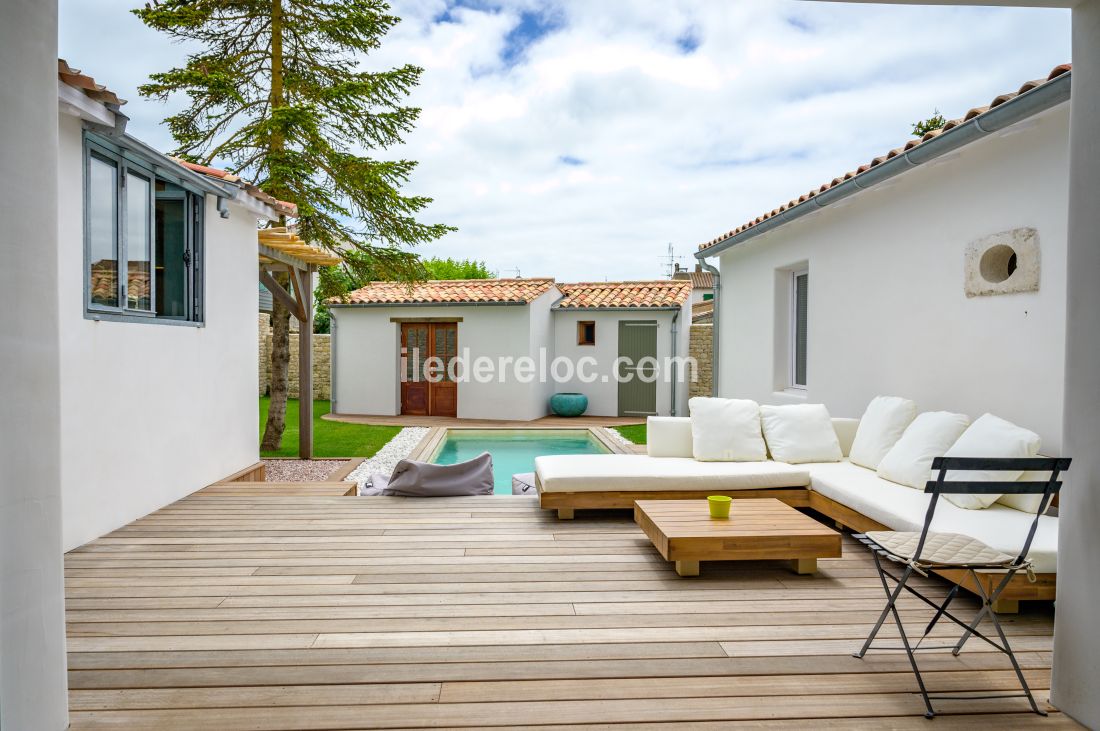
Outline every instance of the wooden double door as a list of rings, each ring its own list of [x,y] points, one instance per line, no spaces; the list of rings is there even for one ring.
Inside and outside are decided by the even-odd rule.
[[[451,366],[457,355],[457,323],[401,322],[401,343],[404,360],[403,378],[400,385],[401,411],[402,415],[457,416],[457,386],[452,377]]]

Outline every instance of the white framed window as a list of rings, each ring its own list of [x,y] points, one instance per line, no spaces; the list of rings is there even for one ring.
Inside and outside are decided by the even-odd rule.
[[[808,302],[809,274],[808,269],[804,268],[790,272],[790,311],[789,330],[790,336],[789,349],[789,374],[788,381],[790,389],[807,389],[808,341],[808,319],[809,309]]]

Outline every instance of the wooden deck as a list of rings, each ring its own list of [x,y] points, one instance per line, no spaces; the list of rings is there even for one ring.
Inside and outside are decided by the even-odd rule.
[[[545,729],[611,724],[630,729],[839,728],[864,727],[930,729],[903,654],[879,652],[861,661],[851,657],[884,602],[866,551],[845,537],[843,559],[822,559],[816,576],[797,576],[782,563],[755,562],[707,564],[699,578],[679,578],[634,525],[628,512],[559,522],[526,497],[479,497],[429,500],[333,497],[323,485],[316,494],[220,486],[202,491],[68,554],[66,564],[72,728],[209,729],[340,729],[504,726]],[[961,657],[929,652],[923,662],[931,687],[941,690],[1011,690],[1015,684],[1005,658],[973,640]],[[938,702],[944,714],[935,721],[935,729],[1069,727],[1074,723],[1056,712],[1046,719],[1026,713],[1023,699]],[[1052,623],[1049,604],[1006,618],[1006,626],[1039,699],[1048,697]],[[902,612],[917,625],[928,614],[908,600]]]

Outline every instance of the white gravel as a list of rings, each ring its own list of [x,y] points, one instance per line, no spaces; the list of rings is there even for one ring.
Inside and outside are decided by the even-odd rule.
[[[339,468],[346,464],[347,460],[332,460],[264,459],[266,482],[300,482],[323,481]]]
[[[399,432],[372,457],[366,460],[349,475],[346,479],[357,483],[360,488],[364,487],[373,473],[389,474],[400,460],[406,458],[429,431],[428,427],[406,427]]]
[[[626,438],[616,429],[609,427],[605,430],[612,439],[622,445],[628,447],[634,447],[635,443]]]

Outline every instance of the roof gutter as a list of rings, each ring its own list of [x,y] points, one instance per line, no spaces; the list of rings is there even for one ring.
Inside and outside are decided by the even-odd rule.
[[[890,179],[912,168],[926,163],[1069,100],[1071,93],[1071,72],[1066,72],[1052,80],[1013,98],[903,153],[867,170],[743,231],[705,249],[696,252],[695,257],[701,261],[721,253],[737,245],[854,194]],[[718,309],[715,305],[715,339],[717,339],[717,317]]]
[[[671,311],[680,312],[681,306],[637,306],[601,307],[589,306],[587,307],[553,307],[551,312],[590,312],[594,313],[603,312],[636,312],[640,313],[660,311]]]

